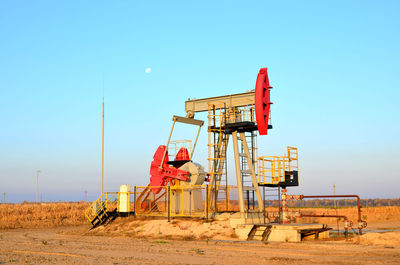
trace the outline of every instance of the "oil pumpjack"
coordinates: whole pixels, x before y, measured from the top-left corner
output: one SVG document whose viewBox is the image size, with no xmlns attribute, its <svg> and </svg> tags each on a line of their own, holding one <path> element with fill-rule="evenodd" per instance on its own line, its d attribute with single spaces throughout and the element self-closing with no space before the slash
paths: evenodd
<svg viewBox="0 0 400 265">
<path fill-rule="evenodd" d="M 232 136 L 235 164 L 236 180 L 238 189 L 239 205 L 240 212 L 243 217 L 250 213 L 261 213 L 265 209 L 259 186 L 265 186 L 285 190 L 286 186 L 298 186 L 298 178 L 297 171 L 285 171 L 285 178 L 265 182 L 257 180 L 256 167 L 257 153 L 256 142 L 257 131 L 260 135 L 267 135 L 272 126 L 270 122 L 270 108 L 273 103 L 270 100 L 270 92 L 271 88 L 268 77 L 267 68 L 261 68 L 257 77 L 255 89 L 249 92 L 201 99 L 192 99 L 185 102 L 186 117 L 174 116 L 171 131 L 166 145 L 160 145 L 154 155 L 150 171 L 150 183 L 147 189 L 141 193 L 138 199 L 142 202 L 141 207 L 150 209 L 155 206 L 148 205 L 147 199 L 151 193 L 155 195 L 162 193 L 152 201 L 156 202 L 167 193 L 162 191 L 165 185 L 182 185 L 189 186 L 202 185 L 209 175 L 208 201 L 211 211 L 218 212 L 218 197 L 223 193 L 227 194 L 227 149 L 230 136 Z M 203 121 L 194 119 L 195 113 L 208 111 L 209 155 L 209 173 L 207 174 L 199 164 L 194 163 L 190 160 L 193 154 L 194 147 L 190 155 L 186 148 L 181 148 L 172 162 L 168 160 L 168 148 L 175 123 L 179 122 L 200 126 L 194 145 L 195 148 Z M 192 197 L 190 205 L 196 204 L 196 200 L 201 200 L 201 193 Z M 242 146 L 239 151 L 239 141 Z M 247 208 L 244 202 L 247 201 Z"/>
<path fill-rule="evenodd" d="M 287 155 L 280 157 L 257 157 L 257 135 L 268 135 L 268 129 L 272 129 L 270 111 L 271 106 L 270 95 L 271 88 L 268 77 L 267 68 L 261 68 L 257 76 L 255 89 L 244 93 L 235 94 L 199 99 L 190 99 L 185 102 L 186 117 L 172 116 L 172 126 L 166 145 L 160 145 L 155 152 L 150 167 L 150 180 L 148 185 L 144 187 L 134 187 L 134 192 L 130 193 L 130 185 L 121 185 L 120 193 L 103 193 L 84 214 L 94 226 L 105 223 L 113 213 L 119 212 L 120 216 L 132 213 L 136 215 L 161 216 L 165 214 L 176 216 L 196 216 L 209 218 L 209 214 L 215 215 L 222 212 L 238 212 L 233 219 L 244 218 L 245 223 L 250 219 L 255 223 L 266 223 L 265 202 L 265 186 L 276 192 L 277 199 L 282 202 L 282 209 L 285 210 L 285 200 L 286 186 L 298 186 L 297 148 L 288 147 Z M 205 122 L 194 118 L 195 113 L 208 112 L 208 170 L 192 160 L 201 129 Z M 199 127 L 193 146 L 188 148 L 184 145 L 177 148 L 176 143 L 174 153 L 169 152 L 170 144 L 178 141 L 170 141 L 176 123 L 182 123 Z M 233 145 L 236 185 L 229 186 L 227 175 L 227 153 L 228 145 L 230 138 Z M 134 210 L 130 211 L 130 198 L 133 194 Z M 283 220 L 289 220 L 282 212 Z M 270 165 L 269 169 L 263 165 Z M 202 185 L 207 181 L 209 185 Z M 279 196 L 282 188 L 282 197 Z"/>
</svg>

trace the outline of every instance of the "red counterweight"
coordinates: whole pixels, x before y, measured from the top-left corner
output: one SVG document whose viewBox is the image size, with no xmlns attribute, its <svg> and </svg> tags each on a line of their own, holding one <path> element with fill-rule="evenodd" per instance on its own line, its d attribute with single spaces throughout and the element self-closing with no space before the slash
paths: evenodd
<svg viewBox="0 0 400 265">
<path fill-rule="evenodd" d="M 177 169 L 168 165 L 168 152 L 165 145 L 160 145 L 154 155 L 153 158 L 150 169 L 150 184 L 153 194 L 158 194 L 162 190 L 162 186 L 165 186 L 167 179 L 175 179 L 185 181 L 189 181 L 189 172 Z M 166 151 L 165 159 L 162 166 L 160 166 L 165 152 Z M 184 151 L 181 148 L 182 152 L 182 156 L 186 155 Z"/>
<path fill-rule="evenodd" d="M 269 119 L 270 105 L 273 104 L 270 100 L 270 89 L 272 88 L 269 83 L 267 68 L 261 68 L 258 74 L 256 82 L 255 91 L 255 111 L 258 130 L 260 135 L 267 135 Z"/>
<path fill-rule="evenodd" d="M 190 160 L 189 156 L 189 152 L 188 152 L 187 148 L 183 147 L 181 147 L 176 155 L 175 160 L 175 161 Z"/>
</svg>

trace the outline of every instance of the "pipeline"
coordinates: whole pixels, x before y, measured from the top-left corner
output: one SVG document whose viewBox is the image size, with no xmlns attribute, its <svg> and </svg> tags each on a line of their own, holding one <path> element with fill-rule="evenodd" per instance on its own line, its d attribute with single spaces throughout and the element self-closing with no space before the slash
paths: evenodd
<svg viewBox="0 0 400 265">
<path fill-rule="evenodd" d="M 362 235 L 362 229 L 367 227 L 367 223 L 361 219 L 361 210 L 362 206 L 360 202 L 360 197 L 357 195 L 301 195 L 300 194 L 299 199 L 316 198 L 357 198 L 358 218 L 358 225 L 359 235 Z M 335 216 L 331 216 L 331 217 L 335 217 Z M 341 217 L 339 216 L 337 216 L 337 217 Z"/>
</svg>

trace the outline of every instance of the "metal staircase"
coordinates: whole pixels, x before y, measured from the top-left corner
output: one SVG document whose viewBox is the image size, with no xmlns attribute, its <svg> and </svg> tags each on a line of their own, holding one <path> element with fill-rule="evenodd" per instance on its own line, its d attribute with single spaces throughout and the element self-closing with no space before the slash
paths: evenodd
<svg viewBox="0 0 400 265">
<path fill-rule="evenodd" d="M 262 224 L 258 225 L 254 225 L 250 231 L 247 239 L 249 241 L 253 240 L 258 241 L 267 241 L 269 236 L 271 232 L 272 225 Z"/>
<path fill-rule="evenodd" d="M 113 193 L 104 193 L 85 210 L 85 215 L 88 220 L 92 225 L 92 229 L 100 225 L 108 224 L 114 220 L 118 215 L 118 207 L 119 203 L 118 196 L 118 192 Z"/>
</svg>

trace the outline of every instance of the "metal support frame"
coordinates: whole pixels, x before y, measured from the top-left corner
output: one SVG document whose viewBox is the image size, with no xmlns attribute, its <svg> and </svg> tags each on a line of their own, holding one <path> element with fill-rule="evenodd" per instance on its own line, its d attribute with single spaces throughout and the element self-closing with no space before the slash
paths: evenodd
<svg viewBox="0 0 400 265">
<path fill-rule="evenodd" d="M 190 155 L 190 159 L 192 159 L 193 155 L 198 139 L 200 132 L 202 126 L 200 125 L 198 130 L 194 144 Z"/>
<path fill-rule="evenodd" d="M 204 121 L 188 118 L 178 116 L 174 115 L 172 119 L 173 121 L 173 123 L 171 129 L 166 146 L 166 148 L 163 155 L 161 163 L 159 167 L 161 169 L 162 169 L 165 159 L 166 155 L 173 131 L 176 122 L 178 122 L 188 124 L 195 125 L 199 126 L 199 130 L 198 130 L 195 142 L 193 148 L 191 152 L 190 158 L 192 158 L 193 153 L 196 146 L 200 131 L 200 130 L 204 123 Z"/>
<path fill-rule="evenodd" d="M 169 136 L 166 146 L 162 159 L 161 163 L 159 167 L 161 170 L 163 167 L 163 166 L 166 154 L 168 150 L 168 148 L 170 141 L 173 131 L 174 127 L 176 121 L 174 119 L 173 122 Z"/>
<path fill-rule="evenodd" d="M 253 161 L 251 156 L 249 150 L 246 140 L 245 135 L 242 131 L 240 134 L 240 135 L 243 147 L 246 157 L 248 166 L 251 172 L 252 183 L 255 190 L 256 195 L 258 204 L 259 211 L 262 212 L 263 212 L 264 204 L 263 206 L 261 202 L 263 201 L 261 195 L 259 188 L 258 183 L 256 176 L 255 170 L 253 165 Z M 254 204 L 253 202 L 253 206 L 254 208 Z"/>
<path fill-rule="evenodd" d="M 243 194 L 243 186 L 241 174 L 240 163 L 239 155 L 238 142 L 237 131 L 236 131 L 232 133 L 233 145 L 234 150 L 235 166 L 237 183 L 238 187 L 239 199 L 239 207 L 241 214 L 241 215 L 245 213 L 245 208 Z"/>
<path fill-rule="evenodd" d="M 234 131 L 232 134 L 233 147 L 234 151 L 235 165 L 236 176 L 238 188 L 239 200 L 239 206 L 241 214 L 245 214 L 246 210 L 244 196 L 244 192 L 241 169 L 240 165 L 239 146 L 238 148 L 239 138 L 242 143 L 243 148 L 249 169 L 251 172 L 251 178 L 254 191 L 252 191 L 253 197 L 253 204 L 252 202 L 253 209 L 255 208 L 254 193 L 257 200 L 258 210 L 260 213 L 264 212 L 264 208 L 263 199 L 261 195 L 261 191 L 259 189 L 258 183 L 255 170 L 253 163 L 254 160 L 247 144 L 245 134 L 244 132 L 240 132 Z M 219 182 L 217 179 L 217 175 L 212 177 L 211 184 L 211 191 L 208 198 L 211 204 L 215 211 L 217 211 L 217 201 Z M 221 160 L 217 166 L 215 159 L 214 161 L 213 168 L 215 172 L 221 172 L 224 166 L 222 162 L 226 162 Z M 226 143 L 224 144 L 225 148 L 226 148 L 229 137 L 229 134 L 226 134 Z M 249 195 L 248 197 L 247 206 L 249 211 L 250 205 Z M 214 154 L 214 157 L 222 155 L 220 154 Z M 223 137 L 219 134 L 219 138 Z M 237 137 L 239 133 L 240 138 Z M 224 133 L 222 132 L 219 133 L 222 134 Z"/>
</svg>

